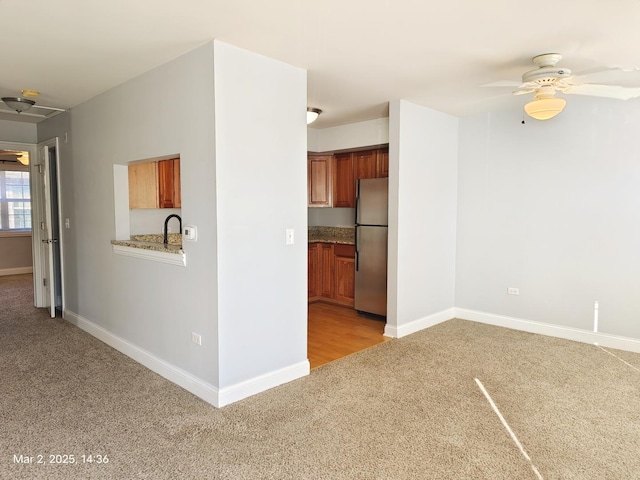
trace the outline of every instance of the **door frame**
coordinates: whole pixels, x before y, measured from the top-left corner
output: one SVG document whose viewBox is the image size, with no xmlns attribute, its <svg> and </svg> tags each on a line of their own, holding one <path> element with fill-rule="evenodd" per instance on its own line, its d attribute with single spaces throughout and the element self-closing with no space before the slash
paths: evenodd
<svg viewBox="0 0 640 480">
<path fill-rule="evenodd" d="M 40 228 L 46 220 L 46 210 L 45 193 L 42 181 L 39 178 L 37 182 L 31 182 L 32 192 L 32 199 L 37 198 L 37 205 L 35 209 L 32 202 L 32 214 L 34 265 L 34 279 L 36 307 L 52 307 L 55 312 L 55 306 L 50 306 L 50 300 L 47 296 L 43 283 L 48 267 L 45 263 L 46 257 L 43 252 L 45 246 L 42 242 L 47 236 L 47 230 Z M 59 233 L 58 243 L 60 251 L 60 273 L 61 283 L 60 287 L 62 316 L 64 319 L 66 304 L 65 298 L 64 251 L 64 231 L 66 227 L 61 221 L 62 217 L 62 201 L 61 182 L 59 138 L 55 137 L 39 143 L 34 146 L 37 152 L 37 163 L 32 164 L 32 175 L 50 175 L 45 169 L 44 160 L 44 149 L 54 147 L 56 155 L 49 158 L 49 162 L 55 162 L 57 197 L 57 205 L 51 205 L 51 215 L 58 215 Z M 50 272 L 51 282 L 55 274 Z M 49 288 L 56 288 L 51 283 Z"/>
</svg>

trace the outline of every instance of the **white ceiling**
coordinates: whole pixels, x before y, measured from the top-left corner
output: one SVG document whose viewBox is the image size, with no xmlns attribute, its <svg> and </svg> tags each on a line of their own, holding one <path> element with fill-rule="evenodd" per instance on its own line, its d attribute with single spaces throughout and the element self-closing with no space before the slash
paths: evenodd
<svg viewBox="0 0 640 480">
<path fill-rule="evenodd" d="M 505 0 L 431 2 L 427 0 L 179 0 L 27 0 L 0 0 L 3 40 L 1 51 L 0 96 L 19 96 L 22 89 L 40 90 L 39 105 L 71 108 L 108 89 L 172 59 L 214 38 L 308 70 L 308 103 L 325 111 L 313 127 L 320 128 L 387 116 L 387 101 L 400 98 L 460 117 L 486 110 L 524 104 L 530 97 L 509 95 L 512 89 L 483 87 L 487 83 L 503 80 L 519 80 L 522 73 L 534 68 L 530 58 L 540 53 L 559 52 L 565 56 L 559 65 L 571 68 L 575 73 L 605 66 L 640 67 L 640 0 L 573 0 L 528 2 Z M 640 86 L 639 71 L 597 79 Z M 0 118 L 17 120 L 18 115 L 0 114 Z"/>
</svg>

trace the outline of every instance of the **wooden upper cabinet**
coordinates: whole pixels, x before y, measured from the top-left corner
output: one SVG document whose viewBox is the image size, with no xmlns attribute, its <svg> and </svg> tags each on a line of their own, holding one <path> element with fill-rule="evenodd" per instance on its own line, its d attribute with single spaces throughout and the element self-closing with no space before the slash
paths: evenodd
<svg viewBox="0 0 640 480">
<path fill-rule="evenodd" d="M 366 150 L 368 151 L 355 152 L 353 153 L 354 171 L 355 180 L 366 178 L 377 178 L 378 174 L 377 161 L 377 150 Z"/>
<path fill-rule="evenodd" d="M 378 152 L 378 161 L 377 163 L 378 171 L 377 178 L 389 177 L 389 154 L 388 149 L 379 149 Z"/>
<path fill-rule="evenodd" d="M 336 154 L 334 158 L 333 187 L 333 206 L 351 208 L 355 207 L 355 189 L 353 162 L 353 158 L 351 153 L 344 153 L 342 154 Z"/>
<path fill-rule="evenodd" d="M 308 207 L 332 207 L 332 173 L 333 155 L 308 155 Z"/>
<path fill-rule="evenodd" d="M 129 206 L 131 209 L 138 208 L 158 208 L 159 201 L 158 196 L 158 166 L 157 162 L 147 162 L 129 165 L 128 169 L 129 185 Z"/>
<path fill-rule="evenodd" d="M 153 208 L 181 208 L 180 159 L 170 159 L 172 160 L 153 161 L 128 165 L 129 187 L 129 205 L 130 209 Z"/>
<path fill-rule="evenodd" d="M 349 153 L 338 153 L 334 155 L 308 154 L 308 207 L 329 207 L 354 208 L 357 185 L 358 179 L 388 177 L 388 148 L 383 148 Z"/>
<path fill-rule="evenodd" d="M 159 208 L 181 208 L 180 166 L 180 159 L 158 161 L 158 188 Z"/>
</svg>

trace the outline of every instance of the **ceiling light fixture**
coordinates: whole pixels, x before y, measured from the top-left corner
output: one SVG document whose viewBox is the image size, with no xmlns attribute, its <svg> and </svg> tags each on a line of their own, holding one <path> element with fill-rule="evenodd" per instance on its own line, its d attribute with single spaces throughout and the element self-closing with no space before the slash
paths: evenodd
<svg viewBox="0 0 640 480">
<path fill-rule="evenodd" d="M 19 113 L 29 110 L 36 103 L 32 100 L 18 97 L 2 97 L 2 101 L 8 106 L 14 110 Z"/>
<path fill-rule="evenodd" d="M 526 104 L 524 108 L 526 113 L 531 117 L 538 120 L 546 120 L 554 117 L 563 111 L 567 101 L 561 98 L 557 98 L 552 94 L 543 92 L 536 95 L 534 100 Z"/>
<path fill-rule="evenodd" d="M 314 122 L 322 112 L 322 110 L 317 108 L 307 107 L 307 124 L 310 124 Z"/>
</svg>

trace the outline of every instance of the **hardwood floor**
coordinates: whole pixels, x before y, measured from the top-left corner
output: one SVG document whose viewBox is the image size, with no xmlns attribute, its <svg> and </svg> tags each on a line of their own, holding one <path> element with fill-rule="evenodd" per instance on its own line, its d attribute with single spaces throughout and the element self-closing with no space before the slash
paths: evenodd
<svg viewBox="0 0 640 480">
<path fill-rule="evenodd" d="M 312 369 L 343 357 L 389 340 L 391 339 L 383 336 L 385 321 L 361 316 L 352 308 L 344 307 L 321 302 L 309 303 L 308 314 L 308 358 Z"/>
</svg>

